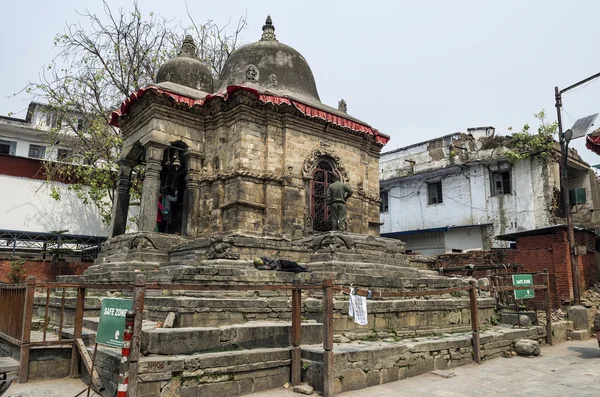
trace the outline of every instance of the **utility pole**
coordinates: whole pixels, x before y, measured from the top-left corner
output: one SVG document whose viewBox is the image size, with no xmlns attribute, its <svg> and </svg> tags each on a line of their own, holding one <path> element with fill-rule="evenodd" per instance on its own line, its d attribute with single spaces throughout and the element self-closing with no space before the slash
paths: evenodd
<svg viewBox="0 0 600 397">
<path fill-rule="evenodd" d="M 575 305 L 580 305 L 580 286 L 578 260 L 575 250 L 575 241 L 573 223 L 569 198 L 569 190 L 567 185 L 568 149 L 570 138 L 566 138 L 563 132 L 561 108 L 562 108 L 562 94 L 570 90 L 597 78 L 600 77 L 600 73 L 598 73 L 561 90 L 555 86 L 555 104 L 557 111 L 558 132 L 562 158 L 561 161 L 560 183 L 563 195 L 563 199 L 567 223 L 567 230 L 569 246 L 573 289 L 573 296 Z"/>
</svg>

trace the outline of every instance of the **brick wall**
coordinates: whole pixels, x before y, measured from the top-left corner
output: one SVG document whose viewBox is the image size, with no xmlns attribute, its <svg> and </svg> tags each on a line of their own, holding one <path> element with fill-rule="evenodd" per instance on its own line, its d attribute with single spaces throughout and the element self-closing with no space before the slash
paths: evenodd
<svg viewBox="0 0 600 397">
<path fill-rule="evenodd" d="M 64 262 L 52 263 L 49 261 L 43 261 L 27 260 L 24 264 L 23 268 L 25 277 L 34 276 L 37 281 L 56 281 L 56 277 L 62 275 L 78 275 L 83 273 L 93 262 Z M 11 259 L 0 259 L 0 282 L 8 282 L 8 275 L 11 270 Z"/>
<path fill-rule="evenodd" d="M 439 268 L 461 267 L 471 264 L 478 266 L 486 266 L 494 264 L 518 264 L 522 266 L 519 272 L 526 273 L 539 273 L 548 268 L 551 290 L 551 296 L 554 306 L 558 306 L 562 301 L 572 301 L 572 280 L 568 239 L 566 230 L 556 230 L 549 234 L 533 236 L 519 237 L 516 249 L 502 249 L 487 251 L 474 251 L 466 253 L 440 255 L 435 266 Z M 579 257 L 580 287 L 582 292 L 600 280 L 600 254 L 596 252 L 596 239 L 593 233 L 585 231 L 575 231 L 576 245 L 587 247 L 587 253 Z M 487 271 L 475 271 L 473 275 L 478 278 L 487 275 Z M 543 296 L 539 296 L 535 303 L 542 303 Z M 542 280 L 534 279 L 535 284 Z"/>
</svg>

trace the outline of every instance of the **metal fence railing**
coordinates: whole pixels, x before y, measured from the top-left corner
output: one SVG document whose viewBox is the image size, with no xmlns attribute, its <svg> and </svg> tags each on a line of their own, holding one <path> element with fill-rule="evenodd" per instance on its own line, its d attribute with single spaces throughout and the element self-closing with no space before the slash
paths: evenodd
<svg viewBox="0 0 600 397">
<path fill-rule="evenodd" d="M 134 283 L 122 284 L 110 284 L 36 283 L 33 277 L 28 278 L 26 285 L 22 284 L 10 285 L 0 283 L 0 319 L 10 318 L 10 321 L 0 321 L 0 334 L 19 346 L 21 351 L 19 383 L 27 383 L 29 367 L 29 349 L 33 346 L 51 346 L 72 344 L 71 377 L 79 376 L 79 365 L 82 359 L 89 373 L 93 373 L 93 362 L 87 356 L 87 351 L 81 340 L 85 305 L 86 290 L 95 290 L 132 291 L 134 319 L 132 346 L 130 358 L 128 396 L 137 397 L 138 366 L 145 296 L 148 290 L 205 291 L 290 291 L 292 300 L 291 349 L 290 379 L 293 386 L 301 383 L 301 351 L 302 333 L 301 324 L 302 290 L 322 291 L 323 355 L 323 397 L 330 397 L 334 396 L 334 363 L 333 342 L 334 292 L 349 292 L 348 288 L 333 284 L 333 280 L 327 279 L 321 284 L 237 284 L 169 284 L 147 283 L 143 274 L 136 274 Z M 478 291 L 477 283 L 473 280 L 468 285 L 436 290 L 406 291 L 384 291 L 373 294 L 369 290 L 357 288 L 353 291 L 358 295 L 367 296 L 373 300 L 432 296 L 464 291 L 469 293 L 469 308 L 471 316 L 473 359 L 478 364 L 481 360 L 481 349 L 477 299 Z M 545 271 L 543 283 L 526 287 L 491 284 L 491 291 L 493 295 L 509 291 L 528 289 L 544 290 L 546 307 L 548 311 L 547 332 L 547 342 L 552 345 L 552 337 L 548 275 Z M 34 294 L 36 288 L 42 289 L 45 293 L 43 341 L 31 341 Z M 59 322 L 59 337 L 55 340 L 47 340 L 46 333 L 49 323 L 49 308 L 52 289 L 62 294 Z M 70 339 L 62 339 L 62 327 L 65 315 L 65 290 L 76 289 L 76 302 L 73 335 Z"/>
</svg>

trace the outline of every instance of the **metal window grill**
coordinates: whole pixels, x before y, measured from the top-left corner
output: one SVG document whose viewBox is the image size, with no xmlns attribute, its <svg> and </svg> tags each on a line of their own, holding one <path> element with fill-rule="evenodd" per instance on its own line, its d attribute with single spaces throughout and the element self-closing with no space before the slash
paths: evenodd
<svg viewBox="0 0 600 397">
<path fill-rule="evenodd" d="M 311 183 L 311 213 L 313 221 L 313 229 L 319 231 L 329 231 L 332 227 L 331 222 L 330 209 L 327 197 L 327 192 L 329 185 L 337 179 L 332 166 L 328 161 L 320 161 L 315 169 Z"/>
</svg>

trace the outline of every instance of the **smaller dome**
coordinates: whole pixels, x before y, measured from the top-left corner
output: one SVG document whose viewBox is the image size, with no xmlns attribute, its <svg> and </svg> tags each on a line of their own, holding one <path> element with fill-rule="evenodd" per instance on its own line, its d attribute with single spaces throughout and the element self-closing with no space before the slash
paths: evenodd
<svg viewBox="0 0 600 397">
<path fill-rule="evenodd" d="M 269 15 L 262 29 L 263 33 L 260 40 L 240 47 L 230 54 L 224 65 L 221 74 L 222 85 L 218 92 L 224 92 L 229 85 L 245 85 L 258 88 L 281 95 L 289 95 L 294 98 L 314 103 L 321 103 L 319 97 L 313 74 L 305 58 L 295 49 L 278 41 L 275 35 L 275 27 Z"/>
<path fill-rule="evenodd" d="M 208 93 L 212 93 L 214 81 L 211 73 L 207 66 L 202 63 L 196 56 L 196 45 L 191 35 L 187 35 L 183 41 L 182 47 L 177 57 L 171 59 L 161 66 L 156 77 L 156 83 L 169 82 L 181 85 Z"/>
</svg>

